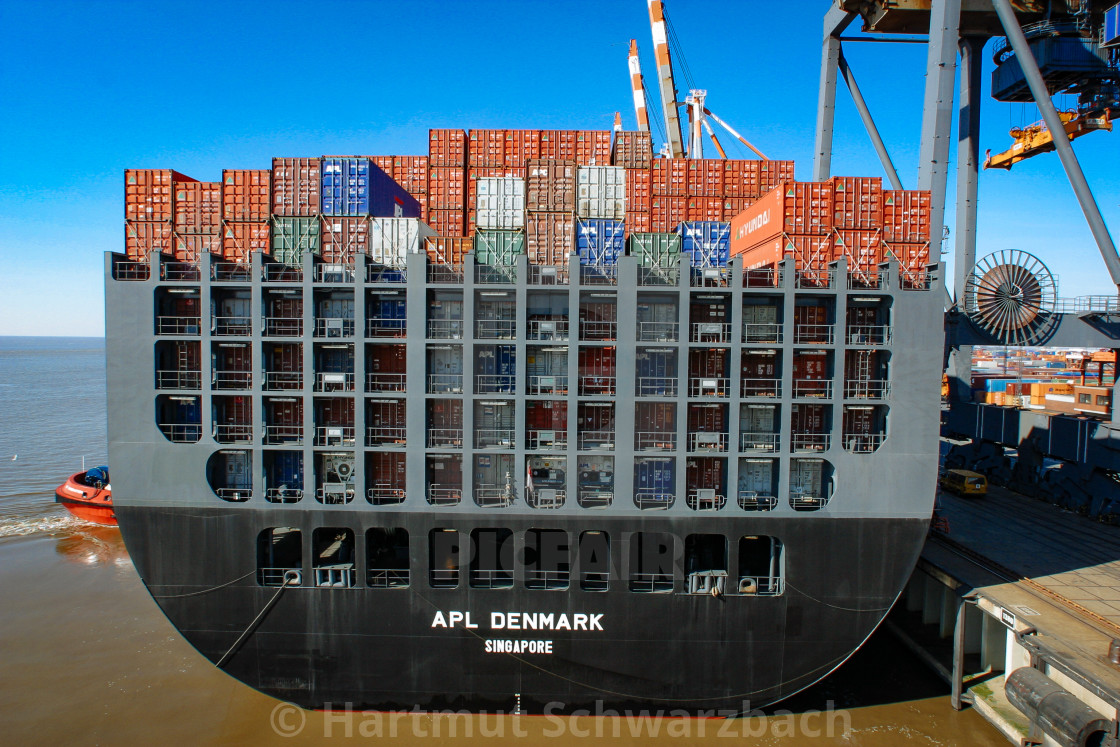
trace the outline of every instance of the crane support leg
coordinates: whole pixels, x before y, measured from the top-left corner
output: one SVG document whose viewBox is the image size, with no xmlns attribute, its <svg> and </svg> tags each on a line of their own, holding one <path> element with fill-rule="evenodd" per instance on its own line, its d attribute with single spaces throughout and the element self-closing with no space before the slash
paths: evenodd
<svg viewBox="0 0 1120 747">
<path fill-rule="evenodd" d="M 830 175 L 835 110 L 835 96 L 841 44 L 838 37 L 856 17 L 854 13 L 847 13 L 835 5 L 825 14 L 822 51 L 821 74 L 820 78 L 815 143 L 813 177 L 814 182 L 828 179 Z"/>
<path fill-rule="evenodd" d="M 841 48 L 838 55 L 838 69 L 843 77 L 873 145 L 890 182 L 895 190 L 902 190 L 903 186 L 888 152 L 856 81 L 854 74 L 851 70 Z"/>
<path fill-rule="evenodd" d="M 1080 204 L 1113 283 L 1120 287 L 1120 258 L 1094 197 L 1068 139 L 1059 135 L 1052 139 L 1063 167 Z M 1052 101 L 1035 60 L 1008 0 L 991 0 L 1007 37 L 1025 76 L 1032 95 L 1051 133 L 1064 133 L 1064 126 Z"/>
<path fill-rule="evenodd" d="M 918 189 L 931 191 L 930 229 L 931 233 L 931 258 L 940 255 L 943 233 L 948 165 L 954 103 L 954 89 L 961 0 L 933 0 L 930 12 L 930 22 L 919 163 Z"/>
</svg>

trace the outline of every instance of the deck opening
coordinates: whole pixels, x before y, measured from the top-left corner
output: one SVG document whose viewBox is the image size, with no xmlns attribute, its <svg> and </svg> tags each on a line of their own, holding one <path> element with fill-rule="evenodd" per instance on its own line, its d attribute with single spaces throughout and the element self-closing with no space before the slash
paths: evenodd
<svg viewBox="0 0 1120 747">
<path fill-rule="evenodd" d="M 528 589 L 562 590 L 569 588 L 570 574 L 570 549 L 568 533 L 562 530 L 531 529 L 526 532 L 525 543 L 525 584 Z"/>
<path fill-rule="evenodd" d="M 376 588 L 404 588 L 410 585 L 410 574 L 409 535 L 405 528 L 370 528 L 366 534 L 367 568 L 367 585 Z"/>
<path fill-rule="evenodd" d="M 688 594 L 710 594 L 717 596 L 725 592 L 728 565 L 727 558 L 727 541 L 723 535 L 709 534 L 694 534 L 686 536 L 685 547 L 685 567 L 688 583 Z"/>
<path fill-rule="evenodd" d="M 281 586 L 285 584 L 285 574 L 289 574 L 288 585 L 302 585 L 302 536 L 300 530 L 292 527 L 275 527 L 263 530 L 257 537 L 257 583 L 263 586 Z"/>
<path fill-rule="evenodd" d="M 315 585 L 321 587 L 355 587 L 355 547 L 353 530 L 346 528 L 321 527 L 314 530 L 312 538 L 312 556 Z"/>
<path fill-rule="evenodd" d="M 784 564 L 783 545 L 779 539 L 769 536 L 744 536 L 739 539 L 738 580 L 738 592 L 745 595 L 772 596 L 781 594 L 784 590 Z"/>
<path fill-rule="evenodd" d="M 469 585 L 473 588 L 510 588 L 513 584 L 514 546 L 512 531 L 504 528 L 488 529 L 472 529 L 471 536 L 471 557 L 469 569 Z"/>
</svg>

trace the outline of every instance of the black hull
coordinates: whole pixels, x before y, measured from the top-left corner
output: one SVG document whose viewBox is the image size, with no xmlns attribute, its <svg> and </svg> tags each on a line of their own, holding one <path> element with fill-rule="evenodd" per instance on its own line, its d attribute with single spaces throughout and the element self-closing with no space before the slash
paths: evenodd
<svg viewBox="0 0 1120 747">
<path fill-rule="evenodd" d="M 311 708 L 512 710 L 517 703 L 528 713 L 600 707 L 619 710 L 658 706 L 691 711 L 765 706 L 813 684 L 838 666 L 875 630 L 907 580 L 927 531 L 928 520 L 911 518 L 745 517 L 574 517 L 449 515 L 335 510 L 251 510 L 120 507 L 116 511 L 134 563 L 167 617 L 204 656 L 217 663 L 278 590 L 257 584 L 255 541 L 261 529 L 288 525 L 310 532 L 314 527 L 405 527 L 411 536 L 411 585 L 406 589 L 365 588 L 360 556 L 358 585 L 351 589 L 315 588 L 306 584 L 284 590 L 271 611 L 223 667 L 228 673 L 264 693 Z M 519 536 L 528 528 L 607 531 L 613 539 L 611 588 L 608 592 L 527 590 L 519 571 L 512 589 L 470 589 L 464 579 L 456 589 L 429 589 L 425 538 L 432 527 L 469 529 L 502 525 Z M 720 533 L 730 539 L 754 533 L 781 536 L 785 549 L 785 592 L 779 596 L 687 595 L 678 557 L 674 593 L 636 593 L 627 589 L 622 543 L 634 531 L 671 530 L 680 549 L 689 533 Z M 489 613 L 500 611 L 601 615 L 602 630 L 518 631 L 489 630 Z M 485 653 L 486 639 L 552 640 L 552 654 Z M 470 611 L 478 629 L 432 628 L 436 612 Z"/>
</svg>

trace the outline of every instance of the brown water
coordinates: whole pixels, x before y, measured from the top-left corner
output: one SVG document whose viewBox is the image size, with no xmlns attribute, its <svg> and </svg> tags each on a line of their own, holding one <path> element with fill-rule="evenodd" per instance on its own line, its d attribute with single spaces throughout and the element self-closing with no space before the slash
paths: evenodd
<svg viewBox="0 0 1120 747">
<path fill-rule="evenodd" d="M 167 622 L 141 584 L 116 529 L 84 525 L 53 503 L 53 486 L 79 467 L 82 453 L 92 456 L 89 466 L 103 459 L 103 358 L 99 343 L 31 345 L 0 337 L 0 357 L 6 376 L 0 383 L 0 590 L 0 743 L 16 745 L 230 745 L 263 744 L 305 745 L 356 742 L 378 737 L 393 743 L 519 744 L 566 743 L 589 738 L 614 744 L 699 744 L 909 746 L 1001 747 L 1008 743 L 974 711 L 954 712 L 948 704 L 947 688 L 886 632 L 881 632 L 839 670 L 823 682 L 769 710 L 770 716 L 730 720 L 666 718 L 632 719 L 590 715 L 571 718 L 305 712 L 258 693 L 222 673 L 194 651 Z"/>
</svg>

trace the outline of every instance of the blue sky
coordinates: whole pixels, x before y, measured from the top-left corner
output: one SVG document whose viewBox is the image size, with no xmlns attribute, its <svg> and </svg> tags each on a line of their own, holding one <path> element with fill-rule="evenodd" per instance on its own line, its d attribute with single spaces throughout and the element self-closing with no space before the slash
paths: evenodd
<svg viewBox="0 0 1120 747">
<path fill-rule="evenodd" d="M 147 2 L 0 1 L 0 268 L 7 285 L 0 297 L 0 335 L 99 335 L 103 333 L 102 253 L 123 248 L 123 170 L 127 167 L 173 168 L 199 179 L 218 180 L 222 168 L 268 168 L 273 156 L 333 153 L 424 154 L 429 127 L 610 128 L 617 110 L 634 126 L 626 59 L 629 38 L 637 38 L 649 87 L 656 88 L 645 0 L 511 0 L 356 2 Z M 758 3 L 668 0 L 666 7 L 696 85 L 709 91 L 708 105 L 771 157 L 796 159 L 798 179 L 810 178 L 824 0 L 790 3 L 779 13 L 760 12 Z M 1050 154 L 980 178 L 979 254 L 1012 247 L 1037 253 L 1059 277 L 1062 296 L 1115 292 L 1056 156 Z M 848 56 L 907 188 L 916 183 L 925 46 L 848 44 Z M 1074 145 L 1111 230 L 1120 235 L 1120 134 L 1093 133 Z M 880 176 L 882 172 L 845 91 L 840 91 L 833 173 Z M 1037 119 L 1034 110 L 984 99 L 983 147 L 998 151 L 1010 145 L 1007 128 Z"/>
</svg>

